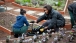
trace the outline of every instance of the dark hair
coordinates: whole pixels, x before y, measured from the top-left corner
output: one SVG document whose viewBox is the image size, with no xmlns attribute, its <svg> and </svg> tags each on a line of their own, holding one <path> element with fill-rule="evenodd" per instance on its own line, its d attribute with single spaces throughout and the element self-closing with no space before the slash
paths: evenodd
<svg viewBox="0 0 76 43">
<path fill-rule="evenodd" d="M 48 10 L 48 14 L 52 11 L 52 7 L 50 5 L 46 5 L 42 8 L 46 8 Z"/>
<path fill-rule="evenodd" d="M 23 15 L 24 15 L 25 12 L 26 14 L 26 10 L 20 9 L 20 14 Z"/>
</svg>

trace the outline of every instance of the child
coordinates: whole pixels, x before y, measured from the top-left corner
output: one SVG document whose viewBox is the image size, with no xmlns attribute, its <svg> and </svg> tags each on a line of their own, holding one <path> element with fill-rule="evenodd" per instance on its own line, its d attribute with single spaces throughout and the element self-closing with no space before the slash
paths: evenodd
<svg viewBox="0 0 76 43">
<path fill-rule="evenodd" d="M 25 16 L 24 16 L 26 13 L 26 11 L 22 9 L 20 9 L 20 16 L 19 14 L 16 18 L 16 21 L 14 25 L 13 24 L 13 29 L 14 37 L 17 38 L 23 34 L 21 33 L 25 33 L 28 29 L 29 24 Z M 23 25 L 26 24 L 26 26 Z"/>
</svg>

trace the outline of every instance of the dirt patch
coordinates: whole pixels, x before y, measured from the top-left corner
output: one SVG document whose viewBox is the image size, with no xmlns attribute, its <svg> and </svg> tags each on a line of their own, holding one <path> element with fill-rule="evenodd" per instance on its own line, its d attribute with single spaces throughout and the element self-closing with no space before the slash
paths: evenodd
<svg viewBox="0 0 76 43">
<path fill-rule="evenodd" d="M 5 40 L 8 35 L 9 34 L 4 33 L 6 32 L 0 31 L 0 40 Z"/>
<path fill-rule="evenodd" d="M 12 29 L 12 25 L 15 21 L 15 16 L 12 15 L 6 12 L 2 13 L 0 13 L 0 25 L 2 25 L 2 26 L 7 28 L 8 29 L 12 30 L 11 27 Z"/>
</svg>

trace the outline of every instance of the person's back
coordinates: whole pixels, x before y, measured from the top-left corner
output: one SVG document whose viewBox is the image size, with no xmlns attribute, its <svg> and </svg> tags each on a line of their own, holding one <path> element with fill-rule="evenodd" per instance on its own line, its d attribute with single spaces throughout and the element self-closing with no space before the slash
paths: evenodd
<svg viewBox="0 0 76 43">
<path fill-rule="evenodd" d="M 14 25 L 13 24 L 13 29 L 14 37 L 18 38 L 18 37 L 22 35 L 22 33 L 26 33 L 26 32 L 28 29 L 29 24 L 25 16 L 23 15 L 26 14 L 26 11 L 22 9 L 20 9 L 20 16 L 19 14 L 16 18 L 16 21 Z M 27 25 L 24 25 L 25 24 Z"/>
<path fill-rule="evenodd" d="M 76 10 L 76 2 L 71 3 L 68 7 L 68 11 L 69 10 L 73 13 L 74 10 Z"/>
<path fill-rule="evenodd" d="M 28 22 L 26 21 L 26 17 L 22 15 L 20 15 L 15 18 L 17 18 L 16 22 L 13 26 L 13 27 L 18 28 L 20 28 L 24 26 L 25 23 L 27 27 L 28 26 L 29 26 Z"/>
<path fill-rule="evenodd" d="M 58 11 L 54 10 L 53 12 L 53 16 L 56 15 L 57 15 L 57 26 L 61 27 L 65 26 L 65 20 L 63 16 L 62 17 L 62 13 L 61 15 Z M 54 22 L 54 21 L 53 20 L 53 22 Z M 61 24 L 61 25 L 60 26 L 60 24 Z"/>
</svg>

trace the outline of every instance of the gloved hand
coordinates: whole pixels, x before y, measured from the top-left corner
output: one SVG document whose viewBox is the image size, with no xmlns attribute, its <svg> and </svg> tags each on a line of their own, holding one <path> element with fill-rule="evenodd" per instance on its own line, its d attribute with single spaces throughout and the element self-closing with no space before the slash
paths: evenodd
<svg viewBox="0 0 76 43">
<path fill-rule="evenodd" d="M 35 21 L 31 21 L 30 23 L 35 23 Z"/>
</svg>

